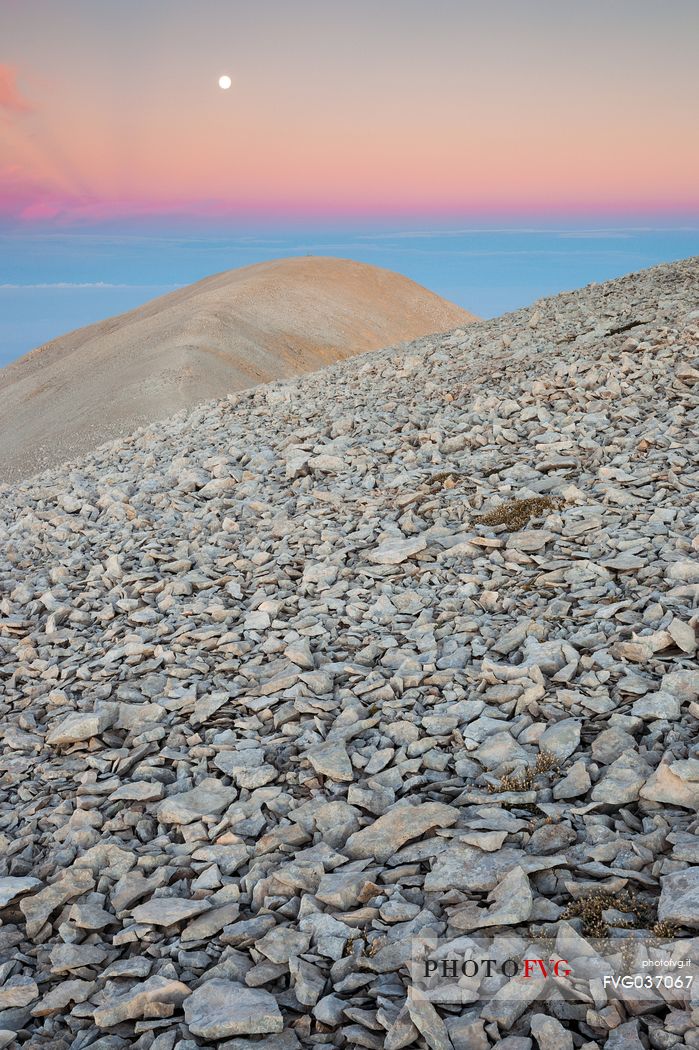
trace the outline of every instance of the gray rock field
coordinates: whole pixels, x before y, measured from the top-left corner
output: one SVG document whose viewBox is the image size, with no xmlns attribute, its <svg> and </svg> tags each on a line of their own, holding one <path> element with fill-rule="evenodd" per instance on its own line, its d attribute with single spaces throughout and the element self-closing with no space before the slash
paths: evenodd
<svg viewBox="0 0 699 1050">
<path fill-rule="evenodd" d="M 444 943 L 477 936 L 573 938 L 582 959 L 595 933 L 618 939 L 619 946 L 668 937 L 699 961 L 699 262 L 696 258 L 543 300 L 528 309 L 209 402 L 102 447 L 85 458 L 0 491 L 0 1047 L 112 1050 L 293 1050 L 313 1046 L 376 1050 L 570 1050 L 699 1047 L 699 987 L 647 998 L 593 981 L 591 995 L 569 999 L 541 981 L 514 1004 L 503 977 L 463 985 L 463 1002 L 434 1001 L 413 989 L 409 967 L 414 939 L 429 933 Z"/>
</svg>

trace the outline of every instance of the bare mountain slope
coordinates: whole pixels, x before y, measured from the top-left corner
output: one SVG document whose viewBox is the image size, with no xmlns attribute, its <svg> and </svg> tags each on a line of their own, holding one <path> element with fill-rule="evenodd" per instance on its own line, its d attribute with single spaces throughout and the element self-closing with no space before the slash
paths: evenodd
<svg viewBox="0 0 699 1050">
<path fill-rule="evenodd" d="M 260 383 L 308 372 L 359 353 L 392 345 L 472 321 L 470 314 L 401 275 L 349 260 L 308 257 L 278 260 L 222 273 L 154 300 L 133 311 L 68 334 L 28 354 L 0 372 L 0 481 L 25 476 L 91 449 L 108 440 L 202 401 Z"/>
</svg>

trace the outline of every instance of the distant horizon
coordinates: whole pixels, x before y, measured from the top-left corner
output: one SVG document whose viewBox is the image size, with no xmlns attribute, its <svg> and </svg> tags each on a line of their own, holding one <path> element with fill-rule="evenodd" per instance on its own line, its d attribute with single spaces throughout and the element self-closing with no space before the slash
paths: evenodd
<svg viewBox="0 0 699 1050">
<path fill-rule="evenodd" d="M 260 0 L 255 6 L 236 0 L 161 0 L 95 4 L 93 0 L 6 0 L 0 17 L 0 365 L 66 332 L 130 309 L 163 292 L 216 272 L 289 254 L 334 254 L 394 269 L 484 318 L 562 290 L 699 253 L 699 137 L 695 135 L 699 6 L 695 0 L 619 0 L 560 5 L 559 0 L 500 0 L 492 6 L 470 0 L 354 0 L 352 5 L 313 0 Z"/>
<path fill-rule="evenodd" d="M 174 225 L 157 231 L 148 223 L 139 232 L 87 229 L 0 232 L 0 368 L 28 352 L 71 331 L 138 307 L 150 300 L 215 273 L 281 257 L 312 254 L 350 258 L 399 272 L 485 319 L 527 305 L 538 298 L 699 253 L 699 219 L 673 225 L 652 216 L 633 225 L 592 223 L 583 225 L 524 222 L 519 226 L 491 220 L 491 225 L 465 224 L 462 219 L 441 228 L 427 217 L 404 228 L 381 225 L 330 229 L 259 228 L 213 233 L 208 229 Z"/>
</svg>

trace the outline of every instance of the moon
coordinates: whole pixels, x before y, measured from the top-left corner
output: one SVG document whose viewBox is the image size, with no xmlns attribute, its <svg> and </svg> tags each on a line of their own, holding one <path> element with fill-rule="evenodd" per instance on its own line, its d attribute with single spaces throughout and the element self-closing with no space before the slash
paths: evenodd
<svg viewBox="0 0 699 1050">
<path fill-rule="evenodd" d="M 231 88 L 232 82 L 231 77 L 227 75 L 223 75 L 219 77 L 218 83 L 219 87 L 223 90 L 227 90 Z"/>
</svg>

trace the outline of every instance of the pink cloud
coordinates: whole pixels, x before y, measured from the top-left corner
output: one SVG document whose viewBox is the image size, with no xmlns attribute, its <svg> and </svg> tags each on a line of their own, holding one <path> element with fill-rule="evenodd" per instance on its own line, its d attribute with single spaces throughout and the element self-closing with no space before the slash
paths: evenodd
<svg viewBox="0 0 699 1050">
<path fill-rule="evenodd" d="M 31 112 L 34 108 L 23 96 L 17 84 L 17 75 L 15 67 L 5 64 L 0 64 L 0 108 L 16 113 Z"/>
<path fill-rule="evenodd" d="M 50 182 L 41 180 L 19 165 L 14 164 L 0 169 L 0 218 L 30 221 L 60 215 L 63 203 L 57 190 Z"/>
<path fill-rule="evenodd" d="M 58 206 L 43 202 L 38 202 L 27 206 L 20 212 L 20 218 L 27 221 L 53 219 L 59 216 L 61 210 Z"/>
</svg>

